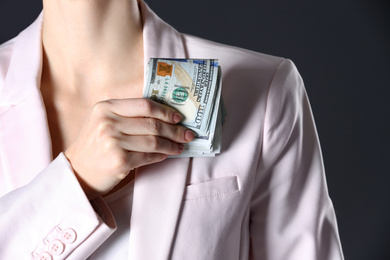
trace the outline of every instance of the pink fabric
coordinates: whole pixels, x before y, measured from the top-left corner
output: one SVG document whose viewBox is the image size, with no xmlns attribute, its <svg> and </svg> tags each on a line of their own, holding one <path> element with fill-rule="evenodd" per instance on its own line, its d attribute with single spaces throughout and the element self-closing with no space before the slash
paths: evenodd
<svg viewBox="0 0 390 260">
<path fill-rule="evenodd" d="M 221 154 L 213 158 L 193 158 L 173 159 L 138 169 L 134 185 L 134 194 L 129 242 L 129 259 L 239 259 L 306 260 L 311 259 L 334 260 L 343 259 L 334 210 L 328 194 L 318 138 L 302 80 L 293 63 L 288 60 L 215 43 L 180 33 L 159 19 L 145 4 L 141 3 L 144 25 L 144 40 L 145 62 L 151 57 L 180 58 L 218 58 L 223 72 L 223 96 L 228 114 L 223 129 Z M 78 183 L 67 160 L 62 154 L 53 161 L 44 105 L 39 92 L 41 65 L 41 44 L 40 35 L 42 14 L 33 24 L 14 39 L 0 47 L 0 259 L 32 259 L 36 256 L 55 253 L 50 247 L 52 241 L 63 244 L 64 250 L 55 259 L 87 259 L 116 229 L 116 223 L 110 209 L 101 198 L 89 203 Z M 67 243 L 61 239 L 66 229 L 74 230 L 77 236 L 75 242 Z"/>
</svg>

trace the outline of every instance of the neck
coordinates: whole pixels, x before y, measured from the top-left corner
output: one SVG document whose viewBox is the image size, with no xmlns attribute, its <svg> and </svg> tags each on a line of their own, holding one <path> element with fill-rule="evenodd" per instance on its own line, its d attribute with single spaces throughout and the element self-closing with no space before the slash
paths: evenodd
<svg viewBox="0 0 390 260">
<path fill-rule="evenodd" d="M 95 91 L 124 86 L 128 86 L 142 78 L 143 74 L 143 53 L 142 24 L 141 17 L 136 0 L 43 0 L 44 11 L 43 30 L 42 35 L 44 54 L 43 77 L 49 78 L 51 82 L 65 86 L 69 91 L 90 93 L 91 87 Z"/>
</svg>

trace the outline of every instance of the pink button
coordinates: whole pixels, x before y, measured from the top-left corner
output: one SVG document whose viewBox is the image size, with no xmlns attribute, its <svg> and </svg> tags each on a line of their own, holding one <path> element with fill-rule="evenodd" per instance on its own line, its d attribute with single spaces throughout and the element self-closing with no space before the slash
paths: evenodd
<svg viewBox="0 0 390 260">
<path fill-rule="evenodd" d="M 52 255 L 51 255 L 47 252 L 43 252 L 41 253 L 35 257 L 35 260 L 52 260 Z"/>
<path fill-rule="evenodd" d="M 74 243 L 77 237 L 76 233 L 73 229 L 69 228 L 65 228 L 60 234 L 60 238 L 62 242 L 66 244 L 70 244 Z"/>
<path fill-rule="evenodd" d="M 64 244 L 61 241 L 56 239 L 51 242 L 50 243 L 48 247 L 49 251 L 52 255 L 58 255 L 62 254 L 65 248 Z"/>
</svg>

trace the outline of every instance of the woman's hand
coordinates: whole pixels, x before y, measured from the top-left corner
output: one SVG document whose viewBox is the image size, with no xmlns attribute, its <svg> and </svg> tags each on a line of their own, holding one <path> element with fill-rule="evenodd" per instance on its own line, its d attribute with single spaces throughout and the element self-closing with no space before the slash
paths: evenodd
<svg viewBox="0 0 390 260">
<path fill-rule="evenodd" d="M 174 109 L 151 100 L 142 98 L 140 99 L 120 99 L 103 101 L 96 104 L 93 108 L 90 116 L 74 143 L 65 151 L 65 155 L 71 163 L 80 183 L 89 199 L 106 193 L 113 188 L 135 168 L 164 160 L 169 155 L 178 155 L 184 150 L 183 143 L 187 143 L 195 137 L 192 131 L 176 124 L 181 120 L 181 114 Z"/>
</svg>

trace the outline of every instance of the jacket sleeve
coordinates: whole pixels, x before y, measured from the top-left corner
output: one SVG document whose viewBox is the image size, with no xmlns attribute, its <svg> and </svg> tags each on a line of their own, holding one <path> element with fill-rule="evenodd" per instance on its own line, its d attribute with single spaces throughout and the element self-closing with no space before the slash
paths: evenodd
<svg viewBox="0 0 390 260">
<path fill-rule="evenodd" d="M 116 225 L 112 215 L 102 199 L 98 198 L 93 201 L 88 201 L 74 174 L 68 161 L 62 153 L 53 162 L 27 185 L 11 192 L 0 198 L 0 259 L 53 259 L 85 259 L 114 232 Z"/>
<path fill-rule="evenodd" d="M 279 66 L 271 84 L 268 95 L 264 125 L 262 148 L 251 205 L 250 231 L 251 235 L 251 259 L 315 260 L 336 260 L 343 259 L 342 251 L 333 206 L 328 194 L 321 152 L 311 110 L 301 77 L 292 62 L 285 59 Z"/>
</svg>

